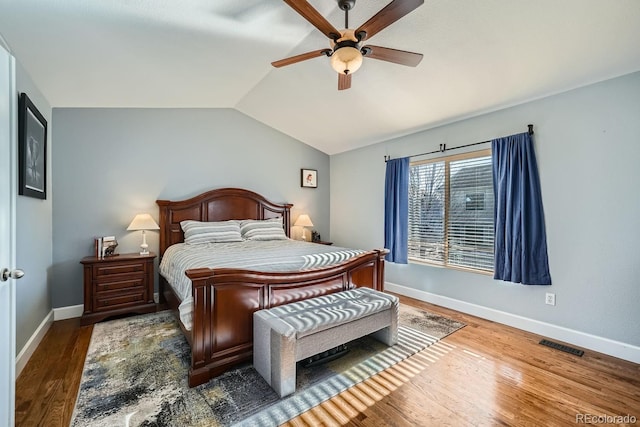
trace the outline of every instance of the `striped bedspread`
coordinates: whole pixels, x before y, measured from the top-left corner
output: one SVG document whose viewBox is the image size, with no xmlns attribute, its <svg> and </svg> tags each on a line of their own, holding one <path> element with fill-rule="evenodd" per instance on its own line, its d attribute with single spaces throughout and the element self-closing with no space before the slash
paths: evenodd
<svg viewBox="0 0 640 427">
<path fill-rule="evenodd" d="M 181 321 L 187 329 L 191 329 L 192 306 L 191 281 L 185 274 L 186 270 L 197 268 L 236 268 L 266 272 L 281 272 L 307 270 L 341 263 L 366 251 L 310 243 L 287 239 L 288 240 L 256 241 L 249 241 L 222 243 L 207 243 L 191 245 L 182 243 L 173 245 L 166 250 L 160 264 L 159 272 L 169 283 L 182 301 L 179 307 Z"/>
</svg>

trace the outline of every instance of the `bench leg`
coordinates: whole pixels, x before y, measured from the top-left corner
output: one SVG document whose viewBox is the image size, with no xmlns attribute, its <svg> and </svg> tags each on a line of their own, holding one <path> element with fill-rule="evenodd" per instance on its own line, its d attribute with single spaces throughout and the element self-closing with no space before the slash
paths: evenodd
<svg viewBox="0 0 640 427">
<path fill-rule="evenodd" d="M 271 386 L 281 398 L 295 392 L 296 388 L 296 379 L 295 338 L 279 335 L 277 331 L 271 330 L 271 365 L 270 369 L 271 379 Z"/>
<path fill-rule="evenodd" d="M 389 326 L 388 326 L 370 335 L 377 340 L 389 346 L 397 345 L 398 339 L 398 328 L 399 310 L 399 306 L 397 302 L 389 309 L 390 322 L 389 320 Z"/>
<path fill-rule="evenodd" d="M 372 337 L 388 346 L 392 346 L 396 344 L 398 339 L 397 328 L 393 329 L 390 325 L 389 327 L 384 328 L 371 334 L 371 338 Z"/>
<path fill-rule="evenodd" d="M 253 361 L 254 368 L 277 393 L 281 397 L 294 393 L 296 386 L 296 330 L 264 309 L 254 313 L 254 338 Z"/>
<path fill-rule="evenodd" d="M 271 386 L 271 353 L 270 349 L 271 343 L 271 328 L 265 319 L 269 317 L 266 316 L 261 311 L 258 315 L 254 315 L 253 346 L 253 365 L 256 370 L 265 380 Z"/>
</svg>

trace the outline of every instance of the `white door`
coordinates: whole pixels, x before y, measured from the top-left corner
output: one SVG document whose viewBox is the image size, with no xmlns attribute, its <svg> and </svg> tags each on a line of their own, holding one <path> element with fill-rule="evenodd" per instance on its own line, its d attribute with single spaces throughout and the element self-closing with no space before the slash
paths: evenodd
<svg viewBox="0 0 640 427">
<path fill-rule="evenodd" d="M 15 273 L 15 237 L 16 163 L 16 120 L 17 95 L 15 85 L 15 66 L 14 59 L 5 49 L 0 46 L 0 427 L 13 426 L 15 409 L 15 281 L 9 277 Z"/>
</svg>

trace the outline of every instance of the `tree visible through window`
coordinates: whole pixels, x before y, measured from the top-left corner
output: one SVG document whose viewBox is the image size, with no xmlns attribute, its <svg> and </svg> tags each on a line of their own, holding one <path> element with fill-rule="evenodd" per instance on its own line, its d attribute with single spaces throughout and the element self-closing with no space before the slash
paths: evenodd
<svg viewBox="0 0 640 427">
<path fill-rule="evenodd" d="M 409 192 L 409 218 L 408 253 L 409 259 L 415 261 L 423 261 L 440 265 L 493 272 L 494 211 L 494 201 L 492 181 L 492 167 L 490 150 L 427 161 L 413 162 L 410 169 Z"/>
</svg>

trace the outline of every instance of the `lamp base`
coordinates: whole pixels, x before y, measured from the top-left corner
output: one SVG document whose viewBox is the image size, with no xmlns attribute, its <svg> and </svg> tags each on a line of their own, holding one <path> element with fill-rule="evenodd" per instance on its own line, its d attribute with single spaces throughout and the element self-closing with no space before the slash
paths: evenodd
<svg viewBox="0 0 640 427">
<path fill-rule="evenodd" d="M 142 230 L 143 241 L 141 245 L 140 244 L 141 248 L 140 255 L 149 255 L 148 246 L 149 246 L 146 241 L 146 235 L 145 230 Z"/>
</svg>

